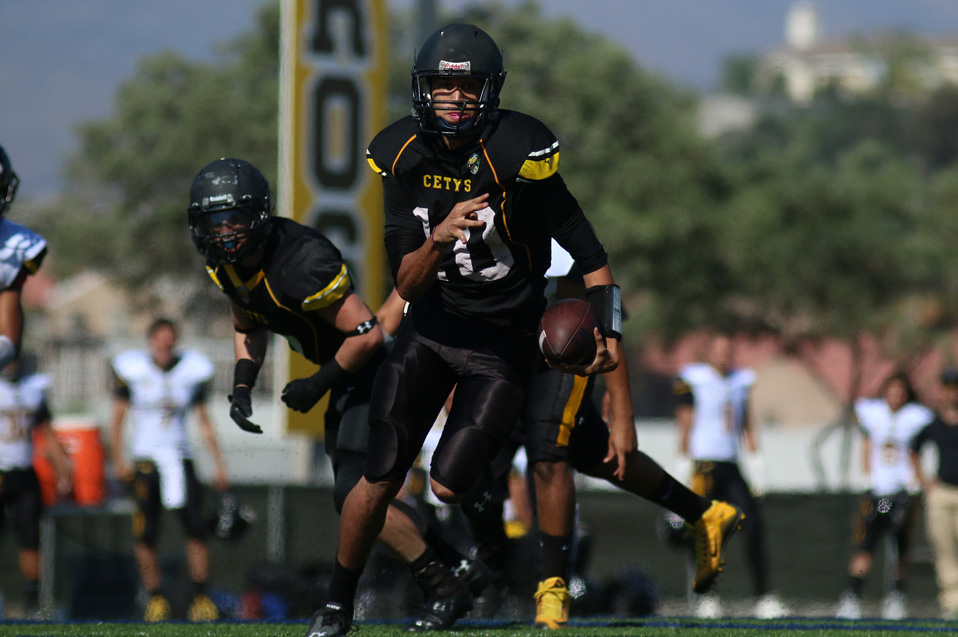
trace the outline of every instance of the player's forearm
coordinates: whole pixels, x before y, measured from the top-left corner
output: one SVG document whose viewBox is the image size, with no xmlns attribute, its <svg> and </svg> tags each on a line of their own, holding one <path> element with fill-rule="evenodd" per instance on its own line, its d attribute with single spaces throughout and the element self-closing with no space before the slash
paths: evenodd
<svg viewBox="0 0 958 637">
<path fill-rule="evenodd" d="M 376 325 L 372 330 L 364 334 L 347 338 L 336 352 L 335 358 L 337 363 L 345 370 L 352 373 L 359 371 L 362 367 L 382 345 L 384 341 L 384 332 Z"/>
<path fill-rule="evenodd" d="M 266 354 L 268 343 L 268 334 L 265 328 L 248 333 L 234 332 L 234 348 L 236 360 L 246 359 L 250 359 L 258 366 L 262 366 Z"/>
<path fill-rule="evenodd" d="M 419 249 L 406 255 L 402 260 L 397 276 L 397 290 L 400 296 L 407 301 L 414 303 L 426 293 L 436 279 L 444 248 L 429 236 Z"/>
<path fill-rule="evenodd" d="M 607 372 L 603 375 L 609 396 L 611 416 L 611 422 L 634 423 L 634 415 L 630 387 L 628 367 L 623 358 L 614 370 Z"/>
<path fill-rule="evenodd" d="M 676 412 L 676 419 L 679 432 L 679 453 L 684 456 L 687 456 L 689 452 L 689 438 L 692 422 L 692 412 L 690 408 L 682 406 L 678 408 Z"/>
</svg>

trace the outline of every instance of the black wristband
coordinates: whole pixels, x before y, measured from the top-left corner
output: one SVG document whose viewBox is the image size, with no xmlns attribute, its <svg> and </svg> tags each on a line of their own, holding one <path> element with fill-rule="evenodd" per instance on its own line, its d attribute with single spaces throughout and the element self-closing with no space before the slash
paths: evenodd
<svg viewBox="0 0 958 637">
<path fill-rule="evenodd" d="M 621 340 L 621 296 L 619 286 L 615 284 L 594 286 L 587 289 L 586 294 L 588 301 L 598 316 L 602 333 L 605 337 L 609 337 Z"/>
<path fill-rule="evenodd" d="M 335 358 L 332 358 L 322 365 L 320 369 L 312 378 L 316 386 L 324 393 L 335 384 L 344 379 L 348 378 L 351 374 L 341 366 Z"/>
<path fill-rule="evenodd" d="M 250 359 L 246 358 L 238 359 L 234 368 L 234 376 L 233 387 L 241 386 L 246 386 L 252 389 L 255 383 L 259 370 L 259 366 Z"/>
</svg>

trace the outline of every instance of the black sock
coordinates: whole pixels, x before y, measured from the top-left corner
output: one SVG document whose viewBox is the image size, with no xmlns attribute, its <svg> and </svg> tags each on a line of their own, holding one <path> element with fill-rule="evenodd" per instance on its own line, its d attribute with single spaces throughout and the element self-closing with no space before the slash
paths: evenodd
<svg viewBox="0 0 958 637">
<path fill-rule="evenodd" d="M 27 608 L 34 608 L 38 606 L 39 600 L 39 591 L 40 587 L 39 580 L 27 580 L 25 584 L 25 601 Z"/>
<path fill-rule="evenodd" d="M 442 597 L 448 597 L 463 592 L 465 587 L 439 559 L 431 548 L 427 547 L 421 556 L 415 559 L 408 567 L 412 576 L 421 586 L 427 598 Z"/>
<path fill-rule="evenodd" d="M 892 590 L 896 592 L 905 593 L 905 583 L 903 579 L 894 579 L 892 582 Z"/>
<path fill-rule="evenodd" d="M 863 577 L 852 576 L 850 579 L 850 585 L 849 587 L 856 597 L 860 597 L 862 593 L 865 581 Z"/>
<path fill-rule="evenodd" d="M 206 581 L 199 582 L 191 582 L 194 597 L 198 595 L 205 594 L 207 586 Z"/>
<path fill-rule="evenodd" d="M 327 604 L 336 604 L 344 608 L 352 609 L 359 580 L 363 572 L 363 568 L 357 569 L 350 569 L 343 566 L 336 559 L 334 563 L 332 574 L 327 595 Z"/>
<path fill-rule="evenodd" d="M 540 544 L 542 556 L 543 580 L 555 577 L 560 577 L 567 581 L 569 577 L 569 565 L 573 538 L 572 534 L 561 536 L 552 536 L 540 532 Z"/>
<path fill-rule="evenodd" d="M 647 499 L 677 514 L 690 524 L 694 524 L 710 506 L 710 501 L 696 494 L 665 472 L 660 482 Z"/>
<path fill-rule="evenodd" d="M 424 535 L 424 539 L 429 548 L 433 550 L 435 554 L 447 567 L 452 568 L 459 566 L 461 561 L 467 557 L 459 552 L 455 547 L 448 543 L 442 538 L 440 533 L 431 525 L 429 525 Z"/>
</svg>

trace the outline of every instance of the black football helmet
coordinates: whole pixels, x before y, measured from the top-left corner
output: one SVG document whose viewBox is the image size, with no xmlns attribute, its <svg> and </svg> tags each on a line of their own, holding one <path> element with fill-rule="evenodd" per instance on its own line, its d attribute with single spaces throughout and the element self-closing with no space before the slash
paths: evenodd
<svg viewBox="0 0 958 637">
<path fill-rule="evenodd" d="M 449 136 L 474 134 L 480 131 L 485 122 L 493 120 L 498 116 L 499 95 L 506 76 L 502 53 L 492 38 L 478 27 L 468 24 L 452 24 L 439 29 L 426 40 L 416 58 L 412 73 L 412 116 L 418 120 L 423 132 L 438 133 Z M 478 110 L 473 117 L 462 119 L 454 126 L 436 117 L 434 109 L 438 103 L 431 99 L 430 79 L 442 76 L 470 76 L 483 80 L 483 86 L 477 103 L 453 102 L 445 104 L 446 108 L 459 108 L 462 112 L 469 106 Z"/>
<path fill-rule="evenodd" d="M 191 185 L 188 221 L 193 241 L 198 251 L 214 263 L 234 263 L 247 257 L 265 244 L 272 230 L 270 189 L 268 181 L 258 169 L 244 159 L 222 158 L 208 164 L 198 172 Z"/>
<path fill-rule="evenodd" d="M 0 218 L 4 215 L 9 205 L 14 200 L 19 184 L 19 180 L 16 174 L 12 169 L 12 165 L 2 146 L 0 146 Z"/>
</svg>

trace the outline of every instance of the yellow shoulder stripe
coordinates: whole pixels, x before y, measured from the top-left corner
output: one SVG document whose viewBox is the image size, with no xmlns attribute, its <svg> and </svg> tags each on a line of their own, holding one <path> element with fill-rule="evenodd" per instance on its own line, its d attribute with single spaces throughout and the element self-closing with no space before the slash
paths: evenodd
<svg viewBox="0 0 958 637">
<path fill-rule="evenodd" d="M 376 164 L 371 155 L 367 153 L 367 162 L 372 169 L 372 170 L 381 175 L 385 172 Z"/>
<path fill-rule="evenodd" d="M 206 265 L 206 269 L 209 275 L 215 284 L 221 289 L 222 291 L 223 287 L 216 273 L 216 269 Z"/>
<path fill-rule="evenodd" d="M 555 153 L 541 155 L 538 153 L 531 154 L 521 167 L 518 175 L 520 178 L 537 181 L 545 179 L 551 176 L 557 172 L 559 167 L 559 158 L 560 154 L 556 148 Z"/>
<path fill-rule="evenodd" d="M 351 284 L 351 278 L 345 264 L 343 264 L 339 273 L 325 288 L 314 294 L 308 297 L 303 301 L 301 306 L 303 311 L 311 311 L 324 308 L 334 303 L 339 300 L 349 291 Z"/>
</svg>

